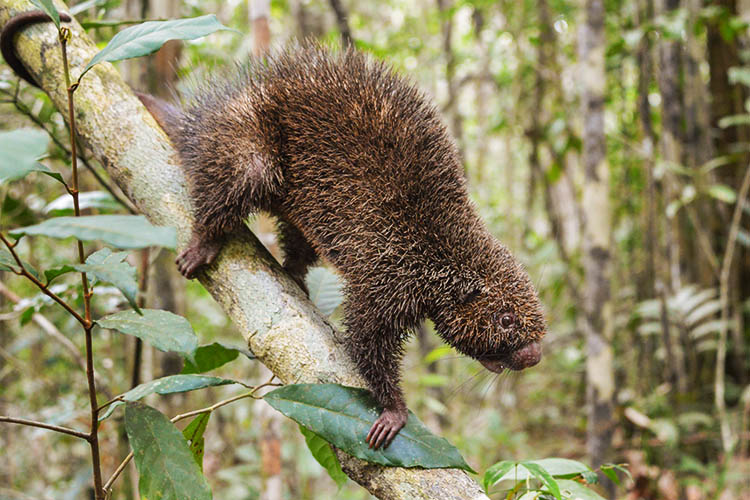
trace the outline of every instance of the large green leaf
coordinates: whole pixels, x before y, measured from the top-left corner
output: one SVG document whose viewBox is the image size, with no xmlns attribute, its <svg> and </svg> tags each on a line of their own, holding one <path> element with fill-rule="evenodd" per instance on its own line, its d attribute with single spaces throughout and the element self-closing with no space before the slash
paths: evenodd
<svg viewBox="0 0 750 500">
<path fill-rule="evenodd" d="M 211 413 L 212 412 L 205 412 L 200 414 L 194 419 L 190 423 L 183 431 L 183 435 L 187 442 L 194 459 L 202 471 L 203 469 L 203 457 L 205 449 L 205 440 L 204 435 Z"/>
<path fill-rule="evenodd" d="M 13 230 L 9 233 L 15 237 L 22 235 L 41 235 L 56 238 L 63 238 L 74 237 L 84 241 L 99 240 L 118 248 L 134 249 L 155 246 L 163 246 L 169 248 L 176 248 L 176 230 L 171 227 L 153 226 L 144 216 L 122 215 L 97 215 L 95 216 L 69 217 L 59 217 L 48 219 L 39 224 Z"/>
<path fill-rule="evenodd" d="M 99 52 L 86 66 L 80 78 L 96 64 L 107 61 L 112 62 L 147 55 L 157 50 L 165 43 L 170 40 L 190 40 L 202 37 L 219 30 L 229 29 L 218 21 L 215 15 L 207 15 L 194 18 L 165 21 L 149 21 L 123 30 L 113 37 L 104 49 Z"/>
<path fill-rule="evenodd" d="M 327 471 L 329 475 L 340 488 L 346 483 L 347 477 L 341 467 L 340 463 L 331 446 L 327 441 L 313 432 L 301 425 L 299 427 L 305 439 L 307 445 L 311 453 L 318 463 Z"/>
<path fill-rule="evenodd" d="M 371 450 L 365 440 L 368 431 L 380 413 L 380 409 L 369 391 L 335 384 L 296 384 L 282 387 L 266 394 L 263 398 L 272 406 L 308 429 L 322 437 L 340 449 L 354 456 L 371 462 L 390 466 L 436 468 L 459 468 L 473 472 L 455 447 L 446 440 L 433 434 L 410 412 L 407 423 L 386 449 Z"/>
<path fill-rule="evenodd" d="M 156 410 L 140 403 L 128 402 L 125 413 L 125 427 L 139 474 L 139 491 L 141 498 L 152 500 L 212 500 L 212 494 L 209 486 L 194 458 L 182 433 L 170 422 L 168 418 Z"/>
<path fill-rule="evenodd" d="M 249 350 L 236 347 L 228 346 L 218 342 L 215 342 L 211 344 L 198 347 L 194 353 L 193 361 L 186 360 L 185 364 L 181 373 L 185 374 L 196 373 L 203 373 L 219 367 L 237 358 L 240 353 L 251 359 L 255 359 L 255 357 Z"/>
<path fill-rule="evenodd" d="M 148 395 L 156 393 L 161 395 L 185 392 L 201 389 L 208 387 L 239 383 L 229 379 L 199 375 L 184 375 L 180 374 L 160 378 L 141 384 L 122 395 L 123 402 L 117 402 L 110 404 L 104 413 L 100 416 L 100 420 L 105 419 L 111 415 L 117 406 L 123 405 L 125 401 L 137 401 Z"/>
<path fill-rule="evenodd" d="M 164 310 L 142 309 L 142 316 L 132 310 L 124 311 L 109 315 L 97 321 L 100 327 L 114 329 L 126 334 L 138 337 L 162 351 L 174 351 L 190 359 L 197 347 L 197 338 L 189 322 L 183 317 Z"/>
<path fill-rule="evenodd" d="M 79 206 L 81 210 L 93 208 L 110 211 L 116 211 L 121 209 L 121 205 L 113 198 L 111 194 L 105 191 L 90 191 L 79 193 Z M 44 209 L 44 212 L 55 216 L 70 215 L 74 214 L 73 198 L 67 194 L 57 198 L 48 204 Z"/>
<path fill-rule="evenodd" d="M 49 138 L 45 132 L 32 129 L 18 129 L 7 132 L 0 132 L 0 183 L 20 179 L 24 177 L 31 171 L 43 169 L 50 170 L 37 162 L 38 159 L 45 154 Z"/>
<path fill-rule="evenodd" d="M 308 272 L 305 279 L 309 292 L 309 298 L 321 312 L 325 316 L 329 316 L 343 301 L 342 285 L 337 275 L 324 267 L 315 267 Z"/>
<path fill-rule="evenodd" d="M 136 279 L 136 269 L 127 262 L 124 261 L 128 254 L 127 252 L 118 252 L 114 253 L 108 248 L 104 248 L 88 256 L 85 264 L 77 264 L 73 266 L 76 270 L 95 276 L 98 279 L 112 284 L 120 290 L 126 298 L 131 306 L 135 311 L 140 312 L 136 299 L 138 289 L 138 285 Z"/>
</svg>

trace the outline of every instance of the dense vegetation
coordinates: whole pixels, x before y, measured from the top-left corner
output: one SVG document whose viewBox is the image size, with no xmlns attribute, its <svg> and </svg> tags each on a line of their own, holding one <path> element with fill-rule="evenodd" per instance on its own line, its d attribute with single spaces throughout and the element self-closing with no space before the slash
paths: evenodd
<svg viewBox="0 0 750 500">
<path fill-rule="evenodd" d="M 550 328 L 542 365 L 522 373 L 493 376 L 441 345 L 428 324 L 415 333 L 404 360 L 404 380 L 409 406 L 432 431 L 449 439 L 476 472 L 510 471 L 511 462 L 557 456 L 596 465 L 627 463 L 630 473 L 613 492 L 603 476 L 597 491 L 623 498 L 747 498 L 750 473 L 750 327 L 750 207 L 747 203 L 750 123 L 747 13 L 733 0 L 708 3 L 692 0 L 620 2 L 465 0 L 353 2 L 288 0 L 271 3 L 270 46 L 288 43 L 292 38 L 315 37 L 331 43 L 352 43 L 393 65 L 433 96 L 459 145 L 473 198 L 492 231 L 527 265 L 547 309 Z M 75 428 L 85 427 L 90 417 L 83 330 L 77 320 L 21 275 L 6 251 L 0 273 L 0 413 Z M 70 270 L 59 266 L 78 261 L 78 248 L 70 242 L 29 235 L 14 249 L 31 268 L 60 271 L 48 289 L 97 319 L 133 305 L 185 315 L 203 346 L 218 342 L 240 348 L 242 338 L 201 285 L 177 276 L 169 249 L 133 250 L 125 262 L 100 243 L 86 243 L 86 260 Z M 247 399 L 216 409 L 207 424 L 196 419 L 191 431 L 205 425 L 202 469 L 216 498 L 368 498 L 365 490 L 337 475 L 341 490 L 314 460 L 297 425 L 260 402 Z M 84 2 L 76 17 L 103 46 L 126 24 L 147 19 L 194 17 L 211 13 L 236 32 L 224 30 L 189 42 L 170 42 L 154 56 L 117 63 L 133 87 L 164 96 L 219 67 L 264 51 L 263 17 L 251 16 L 246 2 L 98 1 Z M 0 429 L 0 498 L 82 498 L 92 482 L 89 444 L 43 430 L 2 423 Z M 167 354 L 117 332 L 90 327 L 100 404 L 144 382 L 164 376 L 203 370 L 184 366 L 175 346 L 160 346 Z M 0 132 L 32 127 L 50 134 L 44 163 L 72 186 L 70 148 L 64 119 L 46 95 L 0 66 Z M 71 198 L 57 179 L 35 172 L 18 181 L 0 183 L 0 234 L 74 212 Z M 215 369 L 202 391 L 144 398 L 169 417 L 248 393 L 247 389 L 217 380 L 239 380 L 255 388 L 270 378 L 268 372 L 241 349 L 214 349 L 233 361 Z M 132 207 L 86 150 L 79 161 L 82 215 L 127 214 Z M 132 431 L 121 408 L 100 426 L 101 469 L 110 474 L 127 454 Z M 312 299 L 334 324 L 341 321 L 340 294 L 333 275 L 321 269 L 308 276 Z M 251 221 L 256 234 L 278 258 L 271 222 L 261 216 Z M 133 498 L 137 489 L 135 469 L 127 469 L 112 498 Z M 90 308 L 77 271 L 97 276 Z M 107 258 L 109 267 L 122 271 L 119 281 L 95 272 Z M 47 143 L 45 134 L 23 133 L 35 145 Z M 506 498 L 502 484 L 490 488 L 490 497 Z M 129 422 L 153 417 L 144 410 Z"/>
</svg>

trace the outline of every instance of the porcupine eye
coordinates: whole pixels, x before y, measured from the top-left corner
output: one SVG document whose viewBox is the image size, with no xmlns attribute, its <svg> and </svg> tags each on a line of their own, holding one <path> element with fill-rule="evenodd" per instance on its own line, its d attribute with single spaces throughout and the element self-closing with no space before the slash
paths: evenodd
<svg viewBox="0 0 750 500">
<path fill-rule="evenodd" d="M 506 329 L 511 327 L 515 322 L 515 318 L 513 314 L 511 313 L 505 313 L 501 316 L 500 320 L 501 326 Z"/>
</svg>

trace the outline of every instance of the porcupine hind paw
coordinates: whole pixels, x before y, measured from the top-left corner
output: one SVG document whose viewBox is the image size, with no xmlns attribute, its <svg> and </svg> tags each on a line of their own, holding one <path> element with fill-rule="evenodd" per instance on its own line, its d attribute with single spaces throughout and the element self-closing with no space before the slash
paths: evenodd
<svg viewBox="0 0 750 500">
<path fill-rule="evenodd" d="M 194 235 L 187 249 L 180 253 L 176 259 L 176 263 L 181 274 L 188 279 L 194 278 L 196 273 L 202 266 L 212 264 L 222 247 L 224 242 L 223 239 L 218 238 L 211 239 L 202 237 L 198 235 Z"/>
<path fill-rule="evenodd" d="M 406 423 L 408 416 L 406 408 L 385 408 L 382 412 L 369 431 L 366 438 L 370 448 L 377 449 L 381 447 L 386 448 L 400 430 Z"/>
</svg>

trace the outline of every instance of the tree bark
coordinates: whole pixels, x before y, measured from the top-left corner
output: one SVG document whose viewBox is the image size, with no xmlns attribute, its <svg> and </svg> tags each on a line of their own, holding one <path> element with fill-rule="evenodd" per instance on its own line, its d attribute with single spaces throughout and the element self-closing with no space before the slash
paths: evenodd
<svg viewBox="0 0 750 500">
<path fill-rule="evenodd" d="M 585 21 L 582 26 L 580 40 L 581 79 L 584 127 L 583 142 L 583 162 L 584 170 L 583 203 L 585 209 L 583 265 L 585 274 L 584 291 L 584 314 L 583 323 L 587 349 L 586 375 L 588 416 L 587 429 L 587 448 L 592 466 L 597 467 L 609 459 L 613 426 L 613 401 L 615 389 L 612 342 L 613 334 L 613 311 L 610 294 L 611 280 L 611 221 L 609 197 L 609 175 L 606 154 L 604 123 L 604 106 L 606 82 L 605 66 L 604 9 L 603 0 L 587 0 L 585 6 Z"/>
<path fill-rule="evenodd" d="M 247 341 L 249 348 L 284 383 L 329 382 L 363 387 L 364 383 L 346 354 L 340 340 L 343 334 L 337 331 L 320 316 L 314 307 L 251 233 L 247 232 L 232 237 L 213 266 L 200 276 L 200 281 L 225 310 Z M 129 198 L 153 224 L 177 227 L 178 247 L 184 249 L 191 235 L 193 220 L 186 182 L 176 154 L 165 134 L 123 81 L 112 65 L 106 63 L 97 66 L 86 75 L 76 93 L 76 120 L 81 141 L 97 158 Z M 382 467 L 339 453 L 343 468 L 350 477 L 380 499 L 488 499 L 478 485 L 463 471 L 452 469 L 429 470 Z M 21 59 L 58 109 L 67 109 L 67 93 L 62 75 L 61 55 L 54 26 L 50 24 L 30 27 L 17 37 L 17 49 Z M 76 21 L 67 24 L 72 33 L 69 49 L 72 75 L 80 74 L 84 65 L 99 51 Z M 0 29 L 14 15 L 34 8 L 29 2 L 22 0 L 0 0 Z M 56 3 L 61 10 L 67 10 L 63 4 Z"/>
</svg>

